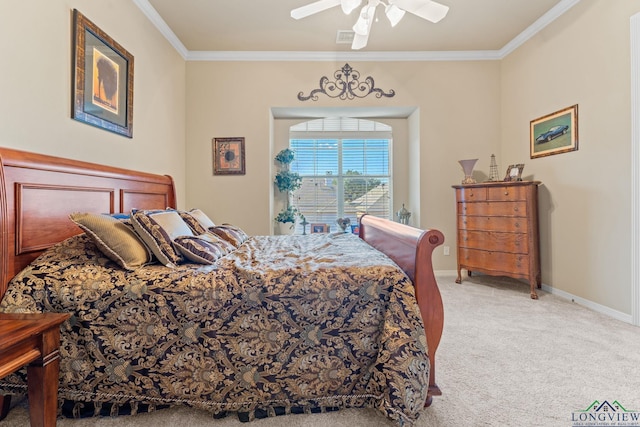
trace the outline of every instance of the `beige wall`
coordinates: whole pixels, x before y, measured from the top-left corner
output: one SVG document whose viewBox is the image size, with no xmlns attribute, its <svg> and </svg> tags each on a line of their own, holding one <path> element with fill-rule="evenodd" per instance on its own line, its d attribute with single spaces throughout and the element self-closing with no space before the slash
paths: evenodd
<svg viewBox="0 0 640 427">
<path fill-rule="evenodd" d="M 580 3 L 502 61 L 502 149 L 500 153 L 501 164 L 525 162 L 525 176 L 541 181 L 540 206 L 542 277 L 543 283 L 571 294 L 627 314 L 631 312 L 631 272 L 630 243 L 631 207 L 630 162 L 630 44 L 629 17 L 640 10 L 640 1 L 587 0 Z M 529 121 L 569 106 L 578 103 L 579 151 L 535 159 L 529 159 Z"/>
<path fill-rule="evenodd" d="M 0 72 L 0 145 L 175 176 L 180 207 L 201 207 L 218 222 L 233 222 L 253 234 L 272 233 L 274 154 L 283 143 L 290 120 L 272 117 L 273 107 L 410 107 L 410 117 L 392 121 L 397 128 L 393 167 L 398 174 L 394 210 L 406 202 L 416 226 L 442 229 L 453 254 L 446 258 L 439 249 L 433 260 L 437 270 L 455 270 L 455 209 L 452 185 L 462 181 L 459 159 L 479 158 L 475 175 L 479 181 L 488 175 L 490 155 L 495 152 L 501 174 L 508 164 L 525 162 L 525 177 L 542 181 L 540 200 L 543 283 L 627 315 L 631 311 L 630 260 L 630 102 L 629 17 L 640 10 L 640 0 L 584 0 L 502 61 L 349 63 L 364 76 L 373 76 L 378 87 L 397 91 L 394 98 L 341 101 L 320 96 L 319 101 L 298 102 L 296 95 L 316 88 L 320 76 L 331 76 L 344 62 L 185 62 L 132 2 L 51 0 L 38 2 L 0 2 L 0 53 L 4 59 Z M 135 56 L 134 139 L 125 138 L 70 119 L 71 67 L 71 10 L 76 7 Z M 529 121 L 572 104 L 579 104 L 579 151 L 537 159 L 529 159 Z M 213 176 L 211 139 L 229 136 L 246 137 L 247 172 L 245 176 Z"/>
<path fill-rule="evenodd" d="M 184 202 L 185 138 L 185 62 L 135 5 L 129 1 L 51 0 L 29 1 L 0 1 L 0 55 L 2 59 L 0 70 L 0 146 L 20 149 L 156 173 L 170 174 L 174 177 L 178 190 L 179 204 Z M 71 119 L 72 11 L 76 8 L 134 56 L 134 92 L 133 139 L 127 138 Z"/>
<path fill-rule="evenodd" d="M 452 185 L 461 182 L 462 172 L 456 160 L 468 158 L 481 158 L 477 168 L 488 174 L 490 155 L 499 151 L 500 98 L 499 63 L 495 61 L 486 62 L 350 63 L 363 77 L 372 76 L 377 86 L 385 90 L 394 89 L 396 97 L 379 99 L 372 96 L 356 100 L 337 100 L 319 95 L 319 101 L 297 101 L 298 92 L 308 93 L 317 86 L 321 76 L 330 76 L 345 63 L 255 62 L 188 62 L 187 71 L 187 206 L 204 209 L 215 221 L 235 223 L 251 234 L 272 234 L 274 209 L 271 202 L 273 192 L 274 154 L 287 143 L 286 132 L 292 121 L 281 122 L 270 113 L 273 107 L 307 108 L 312 107 L 340 108 L 353 107 L 407 107 L 414 112 L 409 119 L 395 119 L 391 122 L 399 128 L 394 140 L 394 169 L 402 186 L 395 189 L 394 210 L 398 210 L 404 201 L 419 221 L 418 226 L 437 228 L 444 232 L 448 245 L 455 247 L 455 209 Z M 212 172 L 212 137 L 244 136 L 246 144 L 246 176 L 214 176 Z M 441 250 L 435 256 L 437 269 L 455 270 L 455 255 L 444 257 Z M 272 141 L 273 129 L 278 130 Z"/>
</svg>

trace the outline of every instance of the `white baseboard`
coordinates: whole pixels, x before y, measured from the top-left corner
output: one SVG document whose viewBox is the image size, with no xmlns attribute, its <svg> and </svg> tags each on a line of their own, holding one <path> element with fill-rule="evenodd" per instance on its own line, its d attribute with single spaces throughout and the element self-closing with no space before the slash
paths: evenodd
<svg viewBox="0 0 640 427">
<path fill-rule="evenodd" d="M 437 277 L 439 275 L 446 276 L 444 275 L 449 276 L 454 275 L 452 276 L 457 276 L 457 270 L 436 270 L 438 271 L 434 271 L 434 273 Z"/>
<path fill-rule="evenodd" d="M 555 295 L 567 300 L 571 301 L 595 311 L 626 323 L 633 324 L 633 319 L 632 315 L 620 312 L 611 308 L 571 294 L 543 283 L 541 288 L 546 292 Z M 439 270 L 433 272 L 437 276 L 452 276 L 450 275 L 457 276 L 457 270 Z"/>
<path fill-rule="evenodd" d="M 600 313 L 621 321 L 631 324 L 633 323 L 632 315 L 620 312 L 611 308 L 577 296 L 550 286 L 542 284 L 542 289 L 547 292 L 558 296 L 581 305 Z"/>
</svg>

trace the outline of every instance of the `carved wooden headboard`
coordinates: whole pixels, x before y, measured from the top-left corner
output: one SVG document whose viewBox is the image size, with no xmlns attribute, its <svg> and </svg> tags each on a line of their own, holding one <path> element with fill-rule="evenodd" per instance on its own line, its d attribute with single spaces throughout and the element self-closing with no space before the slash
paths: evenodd
<svg viewBox="0 0 640 427">
<path fill-rule="evenodd" d="M 128 212 L 133 208 L 144 209 L 163 209 L 167 207 L 176 207 L 175 187 L 171 176 L 151 174 L 51 156 L 4 148 L 0 149 L 0 301 L 4 295 L 8 282 L 20 271 L 47 248 L 82 231 L 68 217 L 71 212 L 113 213 Z"/>
</svg>

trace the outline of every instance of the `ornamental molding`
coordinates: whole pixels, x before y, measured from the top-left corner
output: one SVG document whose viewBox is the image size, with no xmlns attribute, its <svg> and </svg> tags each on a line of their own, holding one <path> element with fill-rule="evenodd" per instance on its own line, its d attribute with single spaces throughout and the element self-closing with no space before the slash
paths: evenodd
<svg viewBox="0 0 640 427">
<path fill-rule="evenodd" d="M 379 88 L 376 88 L 374 79 L 370 75 L 361 81 L 360 78 L 360 72 L 354 69 L 347 63 L 340 69 L 335 71 L 333 75 L 335 80 L 331 80 L 326 76 L 321 77 L 319 83 L 319 87 L 312 90 L 306 97 L 302 91 L 298 93 L 298 100 L 305 101 L 309 100 L 318 101 L 318 94 L 323 94 L 331 98 L 338 98 L 342 100 L 352 100 L 356 98 L 364 98 L 374 93 L 377 98 L 396 96 L 393 88 L 387 92 Z"/>
</svg>

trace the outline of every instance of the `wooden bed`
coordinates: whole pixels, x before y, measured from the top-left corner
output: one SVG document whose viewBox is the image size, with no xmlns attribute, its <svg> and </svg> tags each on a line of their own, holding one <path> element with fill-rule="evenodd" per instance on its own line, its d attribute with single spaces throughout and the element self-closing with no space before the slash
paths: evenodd
<svg viewBox="0 0 640 427">
<path fill-rule="evenodd" d="M 176 206 L 175 187 L 171 177 L 134 171 L 0 147 L 0 299 L 4 296 L 9 281 L 47 248 L 82 231 L 69 220 L 69 214 L 75 212 L 128 213 L 132 208 L 145 209 L 162 209 Z M 360 237 L 372 246 L 386 254 L 402 268 L 413 282 L 420 311 L 425 327 L 431 368 L 430 372 L 427 405 L 431 404 L 432 396 L 441 394 L 435 380 L 435 358 L 443 327 L 443 305 L 432 268 L 432 251 L 444 241 L 442 233 L 437 230 L 422 230 L 372 216 L 366 215 L 361 218 Z"/>
</svg>

